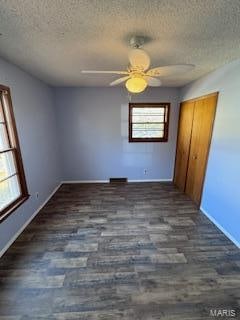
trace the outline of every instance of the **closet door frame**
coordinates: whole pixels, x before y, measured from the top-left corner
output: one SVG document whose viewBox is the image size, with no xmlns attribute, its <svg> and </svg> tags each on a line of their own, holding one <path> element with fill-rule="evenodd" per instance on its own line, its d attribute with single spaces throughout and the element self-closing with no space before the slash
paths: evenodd
<svg viewBox="0 0 240 320">
<path fill-rule="evenodd" d="M 212 140 L 212 137 L 215 119 L 216 115 L 217 105 L 219 93 L 218 91 L 208 94 L 187 100 L 183 100 L 180 104 L 180 105 L 185 102 L 191 102 L 193 103 L 197 101 L 206 99 L 212 97 L 216 97 L 216 105 L 212 123 L 211 128 L 211 132 L 207 148 L 207 155 L 206 160 L 204 173 L 203 177 L 203 181 L 201 187 L 201 194 L 200 199 L 198 205 L 197 203 L 198 208 L 200 208 L 205 180 L 208 162 L 209 158 L 209 154 Z M 176 147 L 175 158 L 174 177 L 175 180 L 176 170 L 176 160 L 178 144 L 179 131 L 180 125 L 179 120 L 180 122 L 181 108 L 179 111 L 178 127 L 178 131 Z M 190 150 L 191 146 L 192 136 L 190 138 L 189 153 L 187 165 L 186 177 L 185 184 L 184 193 L 186 189 L 187 178 L 189 163 Z M 193 113 L 193 120 L 194 118 L 194 111 Z M 191 135 L 192 133 L 192 128 L 191 130 Z M 195 104 L 194 107 L 195 109 Z"/>
</svg>

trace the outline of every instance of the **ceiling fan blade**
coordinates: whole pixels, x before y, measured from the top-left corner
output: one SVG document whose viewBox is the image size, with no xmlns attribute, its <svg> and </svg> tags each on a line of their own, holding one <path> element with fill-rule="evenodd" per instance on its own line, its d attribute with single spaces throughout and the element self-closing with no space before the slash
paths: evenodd
<svg viewBox="0 0 240 320">
<path fill-rule="evenodd" d="M 126 71 L 108 71 L 92 70 L 83 70 L 80 72 L 87 74 L 128 74 L 128 72 Z"/>
<path fill-rule="evenodd" d="M 122 77 L 118 79 L 117 79 L 109 84 L 111 85 L 109 86 L 114 86 L 119 84 L 125 81 L 131 77 L 129 76 L 125 76 L 127 77 Z"/>
<path fill-rule="evenodd" d="M 139 68 L 143 70 L 143 71 L 148 69 L 150 65 L 150 59 L 149 55 L 143 50 L 138 48 L 136 49 L 132 49 L 129 53 L 129 59 L 131 66 L 135 68 Z"/>
<path fill-rule="evenodd" d="M 154 87 L 158 87 L 162 85 L 162 83 L 160 79 L 158 79 L 148 76 L 144 76 L 144 77 L 147 82 L 149 86 Z"/>
<path fill-rule="evenodd" d="M 157 76 L 164 77 L 181 74 L 193 70 L 195 66 L 191 64 L 184 64 L 182 65 L 172 65 L 160 67 L 157 67 L 149 70 L 146 75 L 151 76 Z"/>
</svg>

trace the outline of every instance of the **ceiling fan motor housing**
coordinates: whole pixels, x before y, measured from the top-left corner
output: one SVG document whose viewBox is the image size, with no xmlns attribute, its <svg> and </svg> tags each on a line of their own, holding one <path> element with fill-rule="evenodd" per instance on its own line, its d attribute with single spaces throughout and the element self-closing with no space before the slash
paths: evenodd
<svg viewBox="0 0 240 320">
<path fill-rule="evenodd" d="M 137 49 L 135 48 L 139 48 L 142 47 L 145 42 L 145 40 L 143 36 L 134 36 L 130 39 L 130 43 L 129 41 L 131 47 Z"/>
</svg>

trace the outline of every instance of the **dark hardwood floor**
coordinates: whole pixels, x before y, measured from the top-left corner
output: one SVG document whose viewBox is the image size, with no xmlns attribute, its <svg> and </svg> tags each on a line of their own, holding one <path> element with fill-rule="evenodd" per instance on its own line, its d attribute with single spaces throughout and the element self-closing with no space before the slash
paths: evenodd
<svg viewBox="0 0 240 320">
<path fill-rule="evenodd" d="M 210 309 L 233 309 L 239 313 L 240 297 L 240 252 L 195 206 L 187 197 L 170 184 L 150 183 L 134 183 L 123 185 L 101 184 L 63 185 L 51 200 L 0 260 L 0 320 L 64 320 L 153 320 L 158 319 L 167 320 L 186 320 L 211 319 Z"/>
</svg>

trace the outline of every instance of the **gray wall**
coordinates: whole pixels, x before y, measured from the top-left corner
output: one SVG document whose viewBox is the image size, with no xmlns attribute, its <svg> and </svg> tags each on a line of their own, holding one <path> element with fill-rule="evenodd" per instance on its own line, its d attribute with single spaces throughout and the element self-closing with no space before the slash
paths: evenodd
<svg viewBox="0 0 240 320">
<path fill-rule="evenodd" d="M 178 113 L 178 100 L 179 90 L 176 88 L 155 88 L 149 89 L 144 93 L 133 98 L 132 102 L 171 102 L 170 118 L 169 139 L 168 143 L 128 143 L 128 99 L 126 91 L 122 86 L 118 88 L 56 88 L 55 93 L 61 150 L 63 180 L 106 180 L 110 177 L 127 177 L 131 180 L 166 179 L 172 179 L 173 175 L 177 129 Z M 144 169 L 148 171 L 144 176 Z"/>
<path fill-rule="evenodd" d="M 12 96 L 14 111 L 20 143 L 25 171 L 29 192 L 32 197 L 27 201 L 4 221 L 0 225 L 0 251 L 32 215 L 37 208 L 43 203 L 53 190 L 59 183 L 60 172 L 58 166 L 58 143 L 56 129 L 56 124 L 53 94 L 52 90 L 40 81 L 32 77 L 15 66 L 0 59 L 0 83 L 10 87 Z M 34 197 L 36 192 L 39 192 L 39 198 Z"/>
<path fill-rule="evenodd" d="M 213 134 L 203 193 L 202 204 L 202 208 L 217 225 L 224 230 L 226 234 L 240 246 L 240 189 L 239 185 L 240 177 L 240 59 L 215 71 L 183 88 L 181 94 L 181 99 L 184 100 L 207 94 L 212 92 L 219 91 L 219 96 Z"/>
</svg>

